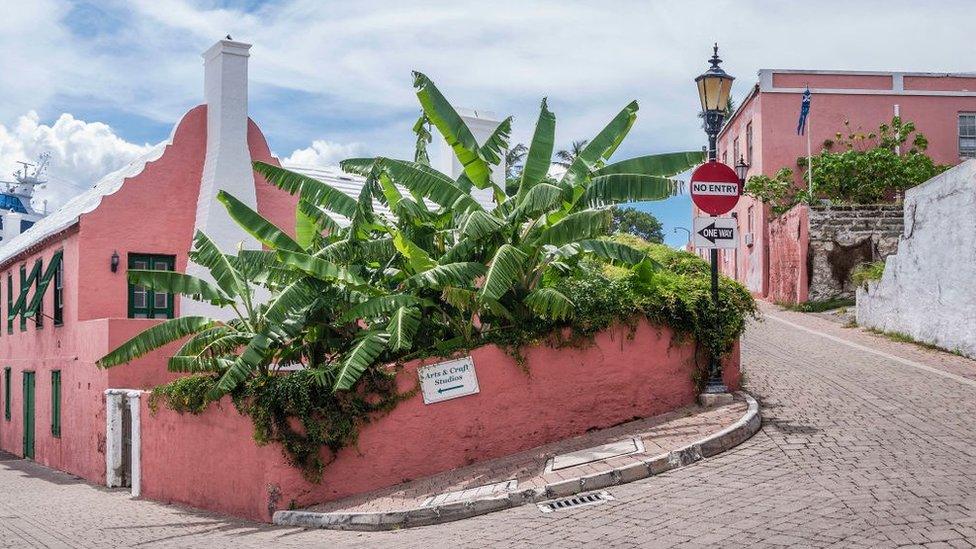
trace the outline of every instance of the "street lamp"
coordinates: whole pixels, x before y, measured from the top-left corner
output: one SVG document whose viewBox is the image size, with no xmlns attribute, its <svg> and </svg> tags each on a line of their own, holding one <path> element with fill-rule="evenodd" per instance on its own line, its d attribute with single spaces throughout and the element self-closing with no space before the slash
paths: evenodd
<svg viewBox="0 0 976 549">
<path fill-rule="evenodd" d="M 740 182 L 744 183 L 746 179 L 750 165 L 745 162 L 743 157 L 740 154 L 740 158 L 734 167 L 736 173 L 740 181 Z"/>
<path fill-rule="evenodd" d="M 713 48 L 713 55 L 709 61 L 711 67 L 695 79 L 697 85 L 703 113 L 705 130 L 709 140 L 708 149 L 708 161 L 716 161 L 716 141 L 724 118 L 732 84 L 734 77 L 728 74 L 719 66 L 722 61 L 717 55 L 718 47 L 716 42 Z"/>
<path fill-rule="evenodd" d="M 718 56 L 718 47 L 716 42 L 713 48 L 713 55 L 709 61 L 711 67 L 695 79 L 701 103 L 705 131 L 708 137 L 708 162 L 716 162 L 716 150 L 717 138 L 722 126 L 734 77 L 726 73 L 720 66 L 721 60 Z M 704 394 L 721 394 L 729 392 L 723 381 L 721 363 L 716 353 L 710 357 L 709 368 L 709 377 L 704 390 Z M 715 309 L 719 310 L 718 271 L 718 249 L 710 248 L 711 295 Z M 740 180 L 744 177 L 745 171 L 741 172 L 736 165 L 736 174 Z"/>
<path fill-rule="evenodd" d="M 673 227 L 673 233 L 677 234 L 679 230 L 685 231 L 687 234 L 687 242 L 686 246 L 691 248 L 692 237 L 691 230 L 685 227 L 679 226 Z"/>
</svg>

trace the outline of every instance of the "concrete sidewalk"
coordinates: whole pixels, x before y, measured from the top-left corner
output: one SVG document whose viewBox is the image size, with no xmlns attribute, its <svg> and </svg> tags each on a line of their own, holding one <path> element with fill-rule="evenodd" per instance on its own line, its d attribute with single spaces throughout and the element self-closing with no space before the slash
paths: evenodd
<svg viewBox="0 0 976 549">
<path fill-rule="evenodd" d="M 746 440 L 760 428 L 757 402 L 745 393 L 738 393 L 731 404 L 710 408 L 690 406 L 666 414 L 634 421 L 535 448 L 527 451 L 405 483 L 397 486 L 295 511 L 278 511 L 274 518 L 275 524 L 336 529 L 378 530 L 443 523 L 521 505 L 559 498 L 638 480 L 692 463 L 730 448 Z"/>
</svg>

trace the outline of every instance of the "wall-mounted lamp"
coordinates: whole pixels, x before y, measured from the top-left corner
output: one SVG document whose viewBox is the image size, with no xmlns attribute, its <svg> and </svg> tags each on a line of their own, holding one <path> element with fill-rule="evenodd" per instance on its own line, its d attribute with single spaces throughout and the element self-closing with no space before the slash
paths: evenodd
<svg viewBox="0 0 976 549">
<path fill-rule="evenodd" d="M 120 257 L 117 251 L 114 251 L 111 257 L 111 272 L 117 272 L 120 260 Z"/>
<path fill-rule="evenodd" d="M 745 162 L 744 158 L 740 154 L 740 159 L 736 163 L 734 167 L 736 173 L 741 182 L 744 182 L 749 171 L 750 165 Z"/>
</svg>

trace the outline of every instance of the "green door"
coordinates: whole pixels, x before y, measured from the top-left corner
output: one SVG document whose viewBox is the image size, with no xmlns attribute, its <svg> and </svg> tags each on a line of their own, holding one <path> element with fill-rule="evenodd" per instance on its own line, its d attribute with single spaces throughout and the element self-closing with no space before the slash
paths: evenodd
<svg viewBox="0 0 976 549">
<path fill-rule="evenodd" d="M 24 424 L 23 445 L 23 457 L 32 459 L 34 458 L 35 440 L 35 373 L 24 371 L 23 376 L 23 420 Z"/>
</svg>

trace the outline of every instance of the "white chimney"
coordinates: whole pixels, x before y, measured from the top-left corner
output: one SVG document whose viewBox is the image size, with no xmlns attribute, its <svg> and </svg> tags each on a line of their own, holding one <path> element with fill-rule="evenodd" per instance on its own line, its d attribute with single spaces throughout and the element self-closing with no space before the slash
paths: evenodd
<svg viewBox="0 0 976 549">
<path fill-rule="evenodd" d="M 220 40 L 203 54 L 204 62 L 205 99 L 207 107 L 207 148 L 198 201 L 195 228 L 204 232 L 226 253 L 235 253 L 241 241 L 248 249 L 259 249 L 258 242 L 248 235 L 230 218 L 222 204 L 215 199 L 219 190 L 224 190 L 252 208 L 256 209 L 256 192 L 247 140 L 248 117 L 247 94 L 248 77 L 247 64 L 251 45 L 229 40 Z"/>
<path fill-rule="evenodd" d="M 459 108 L 457 112 L 471 131 L 478 145 L 482 147 L 501 122 L 493 112 Z M 439 160 L 438 166 L 439 170 L 455 179 L 461 176 L 463 168 L 446 141 L 441 138 L 438 152 Z M 501 188 L 505 188 L 504 150 L 500 152 L 503 159 L 501 165 L 491 166 L 491 180 Z M 480 204 L 487 206 L 493 205 L 493 189 L 480 189 L 474 188 L 471 193 Z"/>
<path fill-rule="evenodd" d="M 248 83 L 247 64 L 251 45 L 230 40 L 220 40 L 203 54 L 205 99 L 207 107 L 207 136 L 206 153 L 197 202 L 195 229 L 207 234 L 224 253 L 236 254 L 240 245 L 247 249 L 260 249 L 260 244 L 237 225 L 217 198 L 218 191 L 223 190 L 257 211 L 255 184 L 247 140 L 248 120 L 247 89 Z M 184 298 L 181 303 L 181 315 L 195 315 L 222 316 L 216 308 Z M 191 263 L 187 273 L 210 280 L 209 274 L 205 268 Z"/>
</svg>

